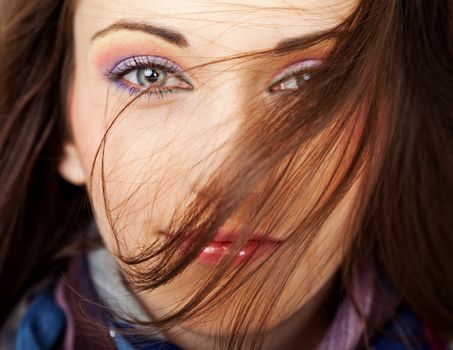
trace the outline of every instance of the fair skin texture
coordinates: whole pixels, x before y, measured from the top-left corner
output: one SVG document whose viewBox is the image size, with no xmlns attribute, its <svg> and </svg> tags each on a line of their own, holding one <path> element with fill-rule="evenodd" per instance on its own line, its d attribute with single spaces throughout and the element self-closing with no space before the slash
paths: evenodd
<svg viewBox="0 0 453 350">
<path fill-rule="evenodd" d="M 95 154 L 107 127 L 121 108 L 131 97 L 129 93 L 105 77 L 105 71 L 114 69 L 116 64 L 130 57 L 165 57 L 184 69 L 252 50 L 270 49 L 282 40 L 308 34 L 334 26 L 352 11 L 354 3 L 342 0 L 314 1 L 309 0 L 287 1 L 276 0 L 260 1 L 214 1 L 173 0 L 164 2 L 137 0 L 123 1 L 83 0 L 78 2 L 75 15 L 75 68 L 69 107 L 69 125 L 73 138 L 65 146 L 59 169 L 66 181 L 79 185 L 87 185 Z M 154 96 L 140 98 L 117 121 L 107 140 L 104 169 L 108 179 L 107 188 L 111 208 L 120 208 L 123 200 L 134 192 L 134 197 L 124 212 L 115 212 L 121 219 L 118 225 L 122 228 L 120 241 L 129 252 L 160 238 L 157 231 L 167 225 L 176 208 L 196 194 L 195 181 L 208 176 L 225 154 L 227 146 L 213 156 L 209 153 L 232 139 L 245 112 L 246 98 L 251 95 L 271 99 L 267 85 L 286 67 L 311 57 L 300 53 L 279 58 L 270 66 L 262 64 L 251 67 L 251 63 L 232 63 L 227 61 L 184 73 L 188 81 L 169 80 L 168 84 L 184 90 L 161 98 Z M 278 334 L 280 338 L 302 341 L 293 334 L 303 335 L 307 346 L 316 342 L 323 324 L 312 316 L 323 301 L 331 280 L 344 255 L 342 228 L 345 224 L 355 195 L 354 186 L 324 225 L 302 265 L 294 273 L 270 322 L 269 334 Z M 197 280 L 202 280 L 210 267 L 199 266 L 195 263 L 173 282 L 147 293 L 135 291 L 138 298 L 152 315 L 163 316 L 192 291 Z M 180 346 L 190 349 L 210 348 L 209 332 L 222 335 L 222 328 L 215 321 L 217 313 L 196 324 L 186 323 L 169 330 L 167 335 Z M 99 230 L 108 249 L 113 252 L 117 250 L 103 205 L 99 163 L 94 166 L 93 185 L 89 190 Z M 182 34 L 188 41 L 181 46 L 144 31 L 118 28 L 96 35 L 119 20 L 167 28 Z M 140 90 L 135 69 L 122 79 L 122 83 Z M 225 227 L 239 227 L 242 216 L 238 214 L 225 223 Z M 266 348 L 288 348 L 286 344 L 268 340 Z M 242 209 L 246 211 L 253 203 L 253 191 Z M 285 226 L 276 235 L 284 238 Z M 295 295 L 305 295 L 292 304 Z M 300 332 L 300 325 L 305 325 L 306 332 Z M 224 310 L 225 318 L 234 317 Z M 137 193 L 138 184 L 145 184 Z"/>
</svg>

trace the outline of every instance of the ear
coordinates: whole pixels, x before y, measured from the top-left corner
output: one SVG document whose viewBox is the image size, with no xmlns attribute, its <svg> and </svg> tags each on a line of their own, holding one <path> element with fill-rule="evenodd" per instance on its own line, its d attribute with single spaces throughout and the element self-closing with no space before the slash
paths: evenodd
<svg viewBox="0 0 453 350">
<path fill-rule="evenodd" d="M 74 144 L 66 142 L 63 147 L 63 153 L 59 162 L 58 167 L 58 171 L 60 175 L 68 182 L 78 186 L 84 185 L 86 181 L 86 178 L 82 164 L 76 148 Z"/>
</svg>

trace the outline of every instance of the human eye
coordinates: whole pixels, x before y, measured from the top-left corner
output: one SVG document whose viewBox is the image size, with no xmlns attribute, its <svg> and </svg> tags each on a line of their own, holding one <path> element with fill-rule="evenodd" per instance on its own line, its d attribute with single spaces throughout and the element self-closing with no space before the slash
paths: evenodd
<svg viewBox="0 0 453 350">
<path fill-rule="evenodd" d="M 276 76 L 269 85 L 268 91 L 271 93 L 276 92 L 290 90 L 297 90 L 308 81 L 311 79 L 312 72 L 320 65 L 322 64 L 323 60 L 319 59 L 311 59 L 298 62 L 292 65 Z"/>
<path fill-rule="evenodd" d="M 157 56 L 134 56 L 123 60 L 118 63 L 112 68 L 105 72 L 106 78 L 116 85 L 121 90 L 125 90 L 131 95 L 137 95 L 151 97 L 164 98 L 172 94 L 192 90 L 193 86 L 188 79 L 183 73 L 183 69 L 173 62 L 168 59 Z"/>
</svg>

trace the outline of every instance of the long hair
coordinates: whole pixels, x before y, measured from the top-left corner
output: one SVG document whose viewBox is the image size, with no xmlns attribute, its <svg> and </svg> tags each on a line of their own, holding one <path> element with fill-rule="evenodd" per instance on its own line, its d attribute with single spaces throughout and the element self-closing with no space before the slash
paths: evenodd
<svg viewBox="0 0 453 350">
<path fill-rule="evenodd" d="M 447 1 L 408 1 L 361 1 L 353 12 L 336 27 L 264 52 L 253 52 L 228 59 L 269 59 L 329 42 L 333 44 L 325 62 L 311 73 L 311 79 L 301 90 L 281 93 L 274 101 L 266 103 L 256 98 L 247 105 L 248 114 L 225 160 L 203 186 L 202 194 L 175 216 L 167 231 L 178 233 L 165 244 L 153 244 L 133 254 L 118 253 L 127 269 L 130 283 L 142 290 L 151 290 L 169 282 L 186 269 L 223 223 L 240 207 L 250 190 L 259 186 L 260 194 L 248 218 L 244 235 L 225 260 L 194 291 L 188 300 L 170 315 L 150 322 L 154 326 L 165 327 L 190 318 L 196 318 L 247 287 L 249 297 L 234 306 L 237 322 L 231 325 L 231 337 L 220 345 L 228 348 L 259 347 L 260 341 L 248 343 L 243 330 L 263 330 L 297 264 L 303 263 L 322 225 L 358 179 L 360 191 L 344 234 L 351 242 L 341 269 L 342 283 L 346 291 L 351 291 L 359 264 L 366 260 L 373 279 L 377 281 L 383 273 L 404 301 L 443 338 L 453 339 L 453 276 L 450 272 L 453 222 L 453 101 L 451 89 L 453 82 L 453 48 L 452 5 Z M 75 4 L 70 1 L 3 0 L 0 15 L 0 51 L 3 55 L 0 67 L 0 277 L 3 286 L 0 318 L 2 322 L 27 287 L 64 263 L 64 252 L 80 240 L 80 229 L 91 216 L 84 190 L 71 186 L 59 178 L 57 168 L 63 142 L 68 137 L 66 108 L 73 66 L 73 40 L 72 23 Z M 233 258 L 259 223 L 266 223 L 265 231 L 269 232 L 286 220 L 296 198 L 305 198 L 310 205 L 298 211 L 287 240 L 272 256 L 252 271 L 231 267 Z M 108 183 L 105 172 L 101 172 L 105 209 L 115 237 L 121 236 L 120 226 L 128 216 L 110 206 Z M 119 113 L 106 131 L 93 165 L 102 168 L 112 126 L 123 114 Z M 327 180 L 321 191 L 312 191 L 319 186 L 319 170 L 325 171 Z M 189 249 L 180 250 L 189 237 L 194 243 Z M 124 203 L 134 200 L 134 190 Z M 256 305 L 257 298 L 268 302 Z M 267 282 L 272 275 L 272 289 Z"/>
<path fill-rule="evenodd" d="M 14 2 L 1 1 L 0 52 L 11 54 L 4 57 L 5 65 L 2 69 L 0 106 L 1 161 L 2 167 L 1 176 L 2 184 L 0 204 L 1 220 L 0 270 L 2 284 L 9 287 L 2 290 L 1 295 L 3 300 L 0 313 L 2 323 L 10 309 L 27 288 L 57 266 L 55 254 L 72 241 L 71 234 L 84 219 L 83 190 L 70 186 L 58 177 L 57 166 L 61 151 L 61 145 L 66 133 L 64 123 L 67 90 L 72 68 L 72 42 L 71 19 L 67 2 Z M 15 69 L 18 76 L 5 66 Z"/>
</svg>

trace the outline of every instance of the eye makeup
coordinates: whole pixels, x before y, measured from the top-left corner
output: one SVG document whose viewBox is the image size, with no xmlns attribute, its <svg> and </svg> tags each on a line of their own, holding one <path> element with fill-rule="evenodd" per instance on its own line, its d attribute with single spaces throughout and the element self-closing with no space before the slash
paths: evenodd
<svg viewBox="0 0 453 350">
<path fill-rule="evenodd" d="M 302 84 L 307 81 L 311 79 L 311 72 L 323 63 L 323 59 L 307 59 L 295 63 L 286 68 L 275 76 L 268 85 L 268 92 L 272 93 L 273 92 L 288 90 L 295 90 L 301 87 Z"/>
<path fill-rule="evenodd" d="M 193 85 L 183 72 L 183 69 L 174 62 L 164 57 L 158 56 L 139 55 L 126 58 L 114 64 L 112 68 L 106 69 L 104 73 L 105 77 L 121 90 L 126 90 L 130 95 L 137 94 L 142 94 L 139 96 L 154 96 L 162 98 L 170 94 L 194 89 Z M 133 82 L 125 78 L 129 76 L 134 77 L 133 72 L 136 72 L 136 76 L 146 77 L 151 76 L 160 83 L 155 85 L 154 81 L 148 81 L 149 86 L 144 86 L 138 82 L 143 82 L 143 79 Z M 147 74 L 139 74 L 145 72 Z"/>
<path fill-rule="evenodd" d="M 120 51 L 120 46 L 114 45 L 105 46 L 104 50 L 99 50 L 93 58 L 95 65 L 101 70 L 102 76 L 112 84 L 119 92 L 125 92 L 129 95 L 148 99 L 163 98 L 173 94 L 194 90 L 194 85 L 184 69 L 172 59 L 168 58 L 166 50 L 158 46 L 154 49 L 150 47 L 138 49 L 137 43 L 128 42 Z M 285 60 L 288 64 L 271 77 L 269 83 L 264 82 L 263 90 L 271 94 L 291 90 L 297 90 L 309 80 L 313 71 L 325 61 L 320 58 L 321 54 L 316 50 L 314 55 L 312 51 L 303 55 L 308 58 L 286 56 Z M 195 57 L 190 57 L 188 64 L 196 65 Z M 277 65 L 276 59 L 272 61 Z M 156 79 L 148 79 L 152 77 Z"/>
</svg>

